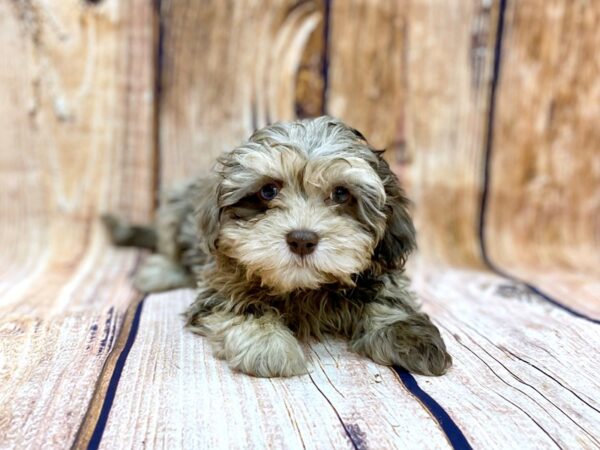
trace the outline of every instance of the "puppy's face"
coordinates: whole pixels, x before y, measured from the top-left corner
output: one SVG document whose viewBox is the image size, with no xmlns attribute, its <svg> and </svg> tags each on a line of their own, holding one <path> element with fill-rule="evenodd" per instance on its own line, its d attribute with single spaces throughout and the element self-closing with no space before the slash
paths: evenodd
<svg viewBox="0 0 600 450">
<path fill-rule="evenodd" d="M 250 277 L 258 277 L 262 284 L 280 293 L 301 289 L 317 289 L 327 283 L 341 283 L 352 287 L 355 276 L 369 269 L 396 268 L 402 265 L 406 255 L 414 245 L 414 229 L 405 208 L 405 200 L 389 167 L 369 146 L 359 133 L 328 117 L 270 126 L 255 133 L 247 143 L 224 155 L 219 161 L 213 199 L 203 199 L 199 213 L 201 232 L 207 239 L 209 248 L 238 262 Z"/>
</svg>

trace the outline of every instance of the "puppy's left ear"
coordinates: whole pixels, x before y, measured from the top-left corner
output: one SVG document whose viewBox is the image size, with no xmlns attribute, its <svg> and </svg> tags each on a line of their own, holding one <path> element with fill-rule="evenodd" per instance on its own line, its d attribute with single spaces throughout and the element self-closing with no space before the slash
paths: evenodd
<svg viewBox="0 0 600 450">
<path fill-rule="evenodd" d="M 373 261 L 383 268 L 390 270 L 403 268 L 409 255 L 416 247 L 416 235 L 414 225 L 408 211 L 409 201 L 405 196 L 399 184 L 397 177 L 391 170 L 388 163 L 378 154 L 378 165 L 376 169 L 383 182 L 387 198 L 385 207 L 387 219 L 384 235 L 374 252 Z"/>
</svg>

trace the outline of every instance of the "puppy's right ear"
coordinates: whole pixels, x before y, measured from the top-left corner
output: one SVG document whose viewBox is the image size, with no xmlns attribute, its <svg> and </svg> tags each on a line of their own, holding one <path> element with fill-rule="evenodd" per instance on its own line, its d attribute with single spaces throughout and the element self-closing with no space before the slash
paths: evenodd
<svg viewBox="0 0 600 450">
<path fill-rule="evenodd" d="M 209 177 L 200 179 L 196 183 L 196 208 L 195 213 L 198 232 L 199 243 L 202 249 L 206 253 L 214 253 L 217 243 L 220 226 L 220 218 L 221 210 L 218 205 L 218 190 L 219 184 L 217 176 L 213 175 Z"/>
<path fill-rule="evenodd" d="M 416 247 L 416 235 L 414 226 L 408 211 L 409 202 L 400 186 L 397 178 L 390 168 L 388 163 L 384 160 L 382 154 L 379 153 L 376 171 L 382 180 L 387 197 L 386 203 L 387 217 L 386 229 L 383 238 L 375 250 L 373 259 L 382 267 L 391 270 L 403 269 L 408 256 Z"/>
</svg>

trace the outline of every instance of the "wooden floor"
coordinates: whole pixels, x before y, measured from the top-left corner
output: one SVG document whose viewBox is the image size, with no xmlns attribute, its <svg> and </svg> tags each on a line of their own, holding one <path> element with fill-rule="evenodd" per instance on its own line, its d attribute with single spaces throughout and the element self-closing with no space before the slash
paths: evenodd
<svg viewBox="0 0 600 450">
<path fill-rule="evenodd" d="M 415 285 L 426 308 L 440 326 L 456 363 L 447 376 L 436 378 L 413 376 L 398 369 L 383 367 L 347 351 L 345 343 L 337 341 L 308 345 L 305 349 L 311 363 L 311 374 L 291 379 L 262 380 L 232 372 L 225 363 L 213 358 L 205 340 L 184 330 L 180 313 L 194 298 L 191 290 L 147 296 L 141 303 L 131 331 L 121 371 L 111 377 L 110 395 L 105 397 L 100 416 L 94 427 L 94 438 L 105 448 L 230 448 L 466 448 L 600 448 L 600 384 L 599 369 L 600 327 L 597 320 L 576 317 L 537 295 L 523 285 L 489 273 L 424 267 L 414 271 Z"/>
<path fill-rule="evenodd" d="M 411 375 L 400 369 L 381 366 L 347 351 L 344 341 L 312 343 L 304 348 L 311 364 L 311 374 L 290 379 L 258 379 L 231 371 L 224 362 L 214 358 L 205 339 L 184 330 L 181 313 L 194 297 L 192 289 L 146 296 L 125 312 L 116 299 L 133 295 L 124 286 L 110 295 L 115 306 L 100 308 L 93 314 L 78 312 L 59 319 L 17 316 L 2 319 L 0 347 L 1 402 L 0 411 L 0 448 L 62 448 L 70 446 L 111 449 L 118 448 L 419 448 L 600 448 L 600 323 L 597 312 L 572 314 L 569 298 L 540 296 L 525 284 L 488 272 L 437 267 L 418 259 L 411 269 L 415 287 L 426 310 L 440 327 L 455 362 L 447 376 L 434 378 Z M 113 261 L 136 261 L 134 250 L 111 254 Z M 102 279 L 103 286 L 117 283 L 123 266 L 116 266 L 111 279 Z M 561 292 L 560 283 L 535 286 L 541 291 Z M 600 299 L 597 282 L 586 294 Z"/>
</svg>

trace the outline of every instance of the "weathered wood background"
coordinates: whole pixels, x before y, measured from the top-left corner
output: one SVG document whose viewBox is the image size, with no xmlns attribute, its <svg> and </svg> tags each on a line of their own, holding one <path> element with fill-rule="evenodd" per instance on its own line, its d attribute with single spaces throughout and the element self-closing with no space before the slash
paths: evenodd
<svg viewBox="0 0 600 450">
<path fill-rule="evenodd" d="M 7 448 L 385 448 L 600 448 L 600 53 L 600 2 L 593 0 L 335 0 L 331 1 L 253 0 L 0 0 L 0 176 L 0 448 Z M 194 294 L 184 291 L 141 298 L 130 286 L 128 277 L 144 254 L 110 248 L 96 217 L 109 209 L 137 221 L 151 220 L 158 189 L 189 175 L 207 172 L 214 157 L 273 120 L 324 114 L 336 115 L 362 131 L 377 146 L 385 149 L 413 200 L 421 250 L 410 266 L 416 290 L 441 328 L 456 364 L 443 378 L 414 377 L 355 356 L 337 341 L 307 347 L 314 367 L 311 375 L 288 380 L 259 380 L 234 373 L 212 357 L 203 339 L 183 331 L 179 314 Z"/>
</svg>

